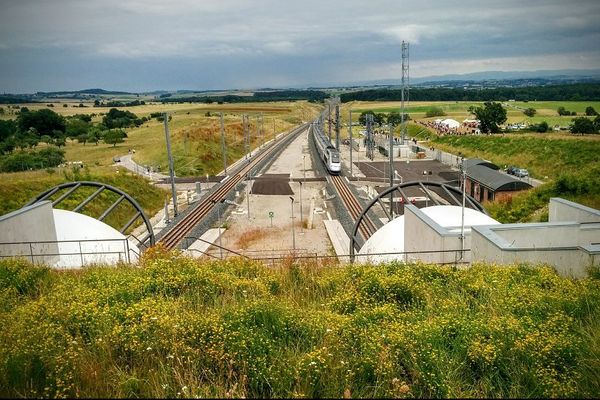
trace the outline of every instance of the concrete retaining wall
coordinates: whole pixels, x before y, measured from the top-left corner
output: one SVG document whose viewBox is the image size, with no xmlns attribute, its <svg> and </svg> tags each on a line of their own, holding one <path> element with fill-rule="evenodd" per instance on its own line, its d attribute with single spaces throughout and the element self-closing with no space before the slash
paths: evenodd
<svg viewBox="0 0 600 400">
<path fill-rule="evenodd" d="M 56 229 L 53 216 L 52 203 L 49 201 L 43 201 L 14 211 L 10 213 L 0 216 L 0 256 L 22 256 L 29 259 L 34 262 L 41 263 L 52 264 L 58 260 L 58 249 Z M 39 256 L 31 257 L 32 253 Z M 19 244 L 17 242 L 30 242 Z M 41 242 L 54 242 L 52 243 L 39 243 Z"/>
</svg>

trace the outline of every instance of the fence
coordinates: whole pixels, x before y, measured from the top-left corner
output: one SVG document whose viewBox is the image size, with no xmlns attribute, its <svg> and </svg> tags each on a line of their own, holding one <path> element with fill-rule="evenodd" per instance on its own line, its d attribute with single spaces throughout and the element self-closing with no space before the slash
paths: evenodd
<svg viewBox="0 0 600 400">
<path fill-rule="evenodd" d="M 42 263 L 57 268 L 77 268 L 91 264 L 113 264 L 119 262 L 130 262 L 138 260 L 139 254 L 135 247 L 130 245 L 128 239 L 111 239 L 93 240 L 84 240 L 41 241 L 35 242 L 0 242 L 0 258 L 24 257 L 30 259 L 34 264 Z"/>
<path fill-rule="evenodd" d="M 296 260 L 300 261 L 304 260 L 308 261 L 313 260 L 317 262 L 325 260 L 331 260 L 343 264 L 351 262 L 374 263 L 397 261 L 406 262 L 422 261 L 443 265 L 449 264 L 454 265 L 462 265 L 469 264 L 470 249 L 433 250 L 425 251 L 393 252 L 362 254 L 342 254 L 340 255 L 320 254 L 303 249 L 260 250 L 250 251 L 234 251 L 205 240 L 192 236 L 185 239 L 188 240 L 199 240 L 217 249 L 202 251 L 197 249 L 187 250 L 191 253 L 199 253 L 203 256 L 216 259 L 225 259 L 233 257 L 240 257 L 252 260 L 261 261 L 266 264 L 275 264 L 283 261 Z M 445 261 L 434 261 L 440 259 Z"/>
</svg>

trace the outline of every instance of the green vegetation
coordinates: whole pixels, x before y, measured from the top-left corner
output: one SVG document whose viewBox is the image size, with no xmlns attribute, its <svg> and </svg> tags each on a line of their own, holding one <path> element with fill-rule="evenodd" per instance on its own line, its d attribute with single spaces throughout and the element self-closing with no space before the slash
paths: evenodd
<svg viewBox="0 0 600 400">
<path fill-rule="evenodd" d="M 110 129 L 105 132 L 103 136 L 103 139 L 106 144 L 112 144 L 115 148 L 117 143 L 123 143 L 125 138 L 127 137 L 127 135 L 123 129 Z M 87 139 L 85 137 L 81 139 L 83 140 Z"/>
<path fill-rule="evenodd" d="M 597 163 L 587 169 L 579 172 L 565 172 L 560 174 L 557 179 L 533 189 L 516 195 L 512 199 L 485 204 L 486 208 L 492 217 L 504 223 L 548 221 L 548 202 L 551 197 L 559 197 L 574 201 L 600 210 L 600 164 Z"/>
<path fill-rule="evenodd" d="M 575 111 L 569 111 L 564 108 L 566 107 L 560 106 L 557 110 L 558 115 L 563 116 L 573 116 L 577 115 L 577 112 Z"/>
<path fill-rule="evenodd" d="M 557 178 L 562 172 L 573 172 L 584 171 L 600 163 L 600 142 L 594 138 L 578 140 L 574 138 L 541 137 L 533 135 L 507 135 L 505 136 L 432 136 L 431 143 L 437 148 L 455 153 L 459 151 L 467 157 L 477 157 L 487 159 L 502 167 L 506 165 L 526 166 L 532 176 L 543 179 L 545 175 L 550 178 Z"/>
<path fill-rule="evenodd" d="M 591 134 L 598 133 L 600 129 L 595 122 L 588 118 L 584 117 L 579 117 L 573 119 L 572 123 L 569 128 L 571 133 L 578 134 Z M 596 120 L 600 120 L 600 119 L 596 118 Z"/>
<path fill-rule="evenodd" d="M 282 101 L 288 101 L 307 100 L 310 102 L 321 102 L 330 96 L 327 93 L 316 90 L 281 90 L 277 91 L 256 92 L 249 96 L 231 95 L 207 96 L 172 97 L 168 95 L 161 95 L 161 100 L 163 103 L 180 102 L 200 102 L 210 104 L 216 102 L 220 104 L 227 103 L 265 102 Z"/>
<path fill-rule="evenodd" d="M 51 169 L 47 171 L 36 171 L 25 173 L 4 174 L 0 182 L 0 215 L 4 214 L 22 207 L 28 202 L 44 191 L 62 183 L 83 180 L 99 181 L 119 188 L 131 195 L 142 207 L 148 216 L 152 216 L 164 206 L 164 202 L 167 192 L 151 185 L 143 178 L 122 170 L 118 173 L 103 173 L 99 171 L 91 172 L 86 168 L 76 166 L 70 169 L 64 168 L 61 173 Z M 97 218 L 118 196 L 107 192 L 102 194 L 81 211 L 85 214 Z M 125 224 L 133 214 L 133 208 L 123 201 L 104 222 L 118 229 Z M 95 191 L 94 187 L 89 189 L 79 190 L 65 201 L 60 203 L 59 208 L 71 210 L 79 203 Z M 52 200 L 57 199 L 62 191 L 51 197 Z"/>
<path fill-rule="evenodd" d="M 369 111 L 365 111 L 360 114 L 358 120 L 361 125 L 366 126 L 367 115 L 373 115 L 373 123 L 380 126 L 387 122 L 387 123 L 392 125 L 397 126 L 401 125 L 402 119 L 402 115 L 396 111 L 392 111 L 386 115 L 385 113 L 376 113 L 370 110 Z M 404 116 L 404 120 L 406 121 L 410 120 L 410 116 L 405 113 Z"/>
<path fill-rule="evenodd" d="M 490 102 L 485 102 L 483 107 L 474 107 L 470 110 L 480 122 L 480 128 L 483 133 L 497 133 L 501 130 L 498 125 L 503 124 L 507 119 L 507 113 L 500 103 Z"/>
<path fill-rule="evenodd" d="M 515 196 L 511 200 L 485 204 L 487 209 L 493 217 L 503 223 L 522 222 L 547 219 L 547 206 L 549 198 L 558 196 L 578 202 L 594 208 L 600 208 L 600 142 L 594 138 L 585 139 L 546 137 L 539 137 L 532 135 L 508 135 L 504 137 L 490 136 L 443 136 L 431 135 L 430 143 L 439 149 L 456 153 L 460 152 L 467 157 L 477 157 L 487 159 L 502 167 L 509 165 L 525 166 L 532 176 L 543 179 L 549 178 L 549 182 L 537 188 Z"/>
<path fill-rule="evenodd" d="M 600 365 L 600 283 L 596 277 L 575 281 L 558 277 L 550 267 L 478 265 L 464 271 L 445 266 L 395 264 L 372 266 L 335 267 L 287 264 L 275 269 L 238 259 L 221 262 L 199 262 L 171 253 L 153 251 L 145 256 L 139 267 L 91 268 L 78 272 L 57 272 L 16 260 L 0 260 L 0 395 L 4 397 L 340 397 L 595 397 L 600 390 L 598 376 Z"/>
<path fill-rule="evenodd" d="M 432 107 L 425 113 L 425 117 L 428 118 L 441 116 L 445 116 L 446 114 L 444 110 L 440 107 Z"/>
<path fill-rule="evenodd" d="M 474 90 L 459 88 L 452 89 L 448 88 L 411 88 L 410 93 L 410 101 L 507 101 L 513 99 L 519 101 L 535 100 L 540 101 L 580 101 L 584 100 L 597 101 L 600 97 L 600 83 L 587 83 L 585 84 L 571 84 L 542 86 L 520 87 L 511 88 L 507 87 L 491 89 Z M 401 101 L 401 90 L 384 88 L 344 93 L 340 95 L 341 102 L 358 101 Z"/>
<path fill-rule="evenodd" d="M 524 114 L 529 117 L 533 117 L 537 112 L 537 110 L 533 108 L 529 107 L 524 110 L 523 113 Z"/>
<path fill-rule="evenodd" d="M 7 155 L 0 155 L 0 172 L 14 172 L 50 168 L 55 167 L 64 162 L 64 156 L 65 152 L 59 148 L 55 147 L 48 147 L 37 151 L 24 152 L 26 151 L 17 152 Z"/>
</svg>

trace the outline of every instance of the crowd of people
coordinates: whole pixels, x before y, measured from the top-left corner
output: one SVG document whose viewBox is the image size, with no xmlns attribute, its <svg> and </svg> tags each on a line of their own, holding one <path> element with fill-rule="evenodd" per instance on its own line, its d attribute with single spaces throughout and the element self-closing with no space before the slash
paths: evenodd
<svg viewBox="0 0 600 400">
<path fill-rule="evenodd" d="M 448 124 L 438 120 L 430 121 L 422 121 L 420 120 L 416 122 L 426 127 L 433 129 L 440 135 L 463 135 L 478 134 L 480 133 L 479 126 L 479 122 L 474 120 L 472 121 L 466 121 L 462 123 L 457 127 L 450 127 Z"/>
</svg>

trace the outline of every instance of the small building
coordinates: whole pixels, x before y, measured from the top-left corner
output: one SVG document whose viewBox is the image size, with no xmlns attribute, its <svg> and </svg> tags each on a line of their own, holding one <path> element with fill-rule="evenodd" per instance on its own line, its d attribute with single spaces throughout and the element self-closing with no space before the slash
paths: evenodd
<svg viewBox="0 0 600 400">
<path fill-rule="evenodd" d="M 484 202 L 511 198 L 515 193 L 532 188 L 532 185 L 524 181 L 510 175 L 502 173 L 496 169 L 491 168 L 484 163 L 480 163 L 466 168 L 466 181 L 465 186 L 466 192 L 472 196 L 478 201 L 482 203 Z"/>
<path fill-rule="evenodd" d="M 490 161 L 478 158 L 473 158 L 469 159 L 465 159 L 464 162 L 464 167 L 467 171 L 474 166 L 478 165 L 482 165 L 494 170 L 498 170 L 501 168 L 500 167 Z"/>
</svg>

